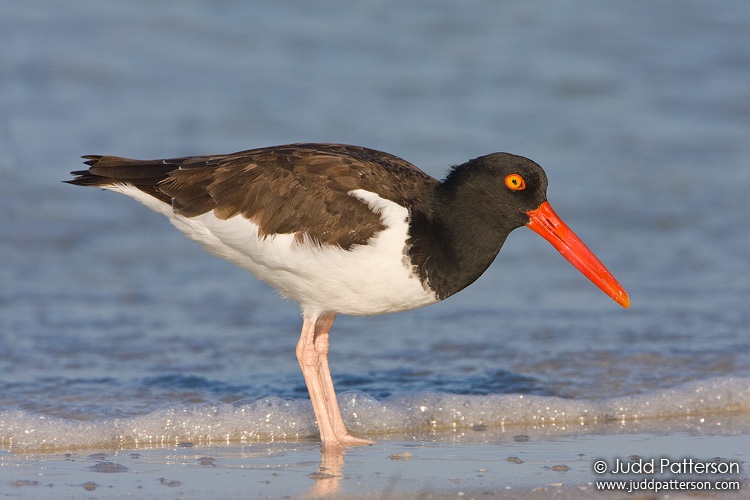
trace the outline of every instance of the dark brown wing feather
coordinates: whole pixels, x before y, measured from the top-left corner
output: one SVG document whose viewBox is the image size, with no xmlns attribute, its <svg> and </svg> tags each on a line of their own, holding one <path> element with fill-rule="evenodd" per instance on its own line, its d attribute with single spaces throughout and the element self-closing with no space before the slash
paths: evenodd
<svg viewBox="0 0 750 500">
<path fill-rule="evenodd" d="M 105 186 L 117 183 L 128 183 L 167 203 L 171 203 L 176 212 L 187 217 L 193 217 L 213 210 L 217 217 L 224 219 L 240 215 L 256 223 L 263 235 L 292 233 L 301 239 L 306 236 L 319 243 L 335 244 L 347 249 L 353 245 L 366 243 L 374 234 L 383 229 L 379 215 L 372 212 L 366 204 L 347 194 L 350 190 L 365 189 L 410 209 L 425 202 L 430 195 L 437 181 L 409 163 L 393 155 L 361 147 L 330 144 L 293 144 L 245 151 L 226 155 L 191 157 L 146 161 L 107 156 L 86 156 L 88 170 L 72 172 L 78 177 L 68 182 L 79 185 Z"/>
</svg>

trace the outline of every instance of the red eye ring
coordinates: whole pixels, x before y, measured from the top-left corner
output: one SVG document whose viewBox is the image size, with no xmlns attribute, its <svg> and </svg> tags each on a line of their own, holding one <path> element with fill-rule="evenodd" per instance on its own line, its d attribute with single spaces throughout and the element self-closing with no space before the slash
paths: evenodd
<svg viewBox="0 0 750 500">
<path fill-rule="evenodd" d="M 515 174 L 510 174 L 505 177 L 505 184 L 509 189 L 514 191 L 518 191 L 522 190 L 526 188 L 526 184 L 524 179 L 521 175 L 513 173 Z"/>
</svg>

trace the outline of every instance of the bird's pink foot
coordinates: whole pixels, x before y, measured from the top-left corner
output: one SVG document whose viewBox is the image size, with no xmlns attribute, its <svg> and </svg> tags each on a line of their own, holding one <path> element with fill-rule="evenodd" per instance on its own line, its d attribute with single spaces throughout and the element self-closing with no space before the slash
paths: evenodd
<svg viewBox="0 0 750 500">
<path fill-rule="evenodd" d="M 342 434 L 337 434 L 333 440 L 325 441 L 322 446 L 327 449 L 340 448 L 354 446 L 366 446 L 376 444 L 374 441 L 364 438 L 355 437 L 347 433 L 340 433 Z"/>
</svg>

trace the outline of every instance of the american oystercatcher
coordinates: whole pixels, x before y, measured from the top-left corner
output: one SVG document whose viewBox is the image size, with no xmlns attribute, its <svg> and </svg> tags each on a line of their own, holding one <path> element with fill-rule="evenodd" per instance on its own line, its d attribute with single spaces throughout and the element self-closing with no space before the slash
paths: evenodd
<svg viewBox="0 0 750 500">
<path fill-rule="evenodd" d="M 490 266 L 511 230 L 525 225 L 549 241 L 567 260 L 620 305 L 629 307 L 628 294 L 602 264 L 554 212 L 546 199 L 547 177 L 542 168 L 530 159 L 506 153 L 488 154 L 452 168 L 444 180 L 438 181 L 399 157 L 363 147 L 334 144 L 292 144 L 227 154 L 143 161 L 111 156 L 84 156 L 88 170 L 73 171 L 72 184 L 98 187 L 122 193 L 167 216 L 175 227 L 210 251 L 249 271 L 301 306 L 304 320 L 296 352 L 309 392 L 324 449 L 372 443 L 349 434 L 342 420 L 328 366 L 329 332 L 337 314 L 372 315 L 413 309 L 441 301 L 471 284 Z"/>
</svg>

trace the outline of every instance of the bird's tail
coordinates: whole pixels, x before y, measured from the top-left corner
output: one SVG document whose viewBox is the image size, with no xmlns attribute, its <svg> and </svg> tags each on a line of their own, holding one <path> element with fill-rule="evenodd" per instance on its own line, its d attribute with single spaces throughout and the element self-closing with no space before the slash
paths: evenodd
<svg viewBox="0 0 750 500">
<path fill-rule="evenodd" d="M 173 170 L 177 169 L 184 159 L 154 160 L 138 160 L 113 156 L 89 155 L 83 157 L 89 169 L 70 172 L 75 178 L 63 182 L 76 185 L 87 186 L 95 186 L 105 188 L 117 185 L 131 185 L 152 196 L 169 203 L 171 198 L 164 194 L 158 187 L 161 182 L 168 177 Z"/>
</svg>

